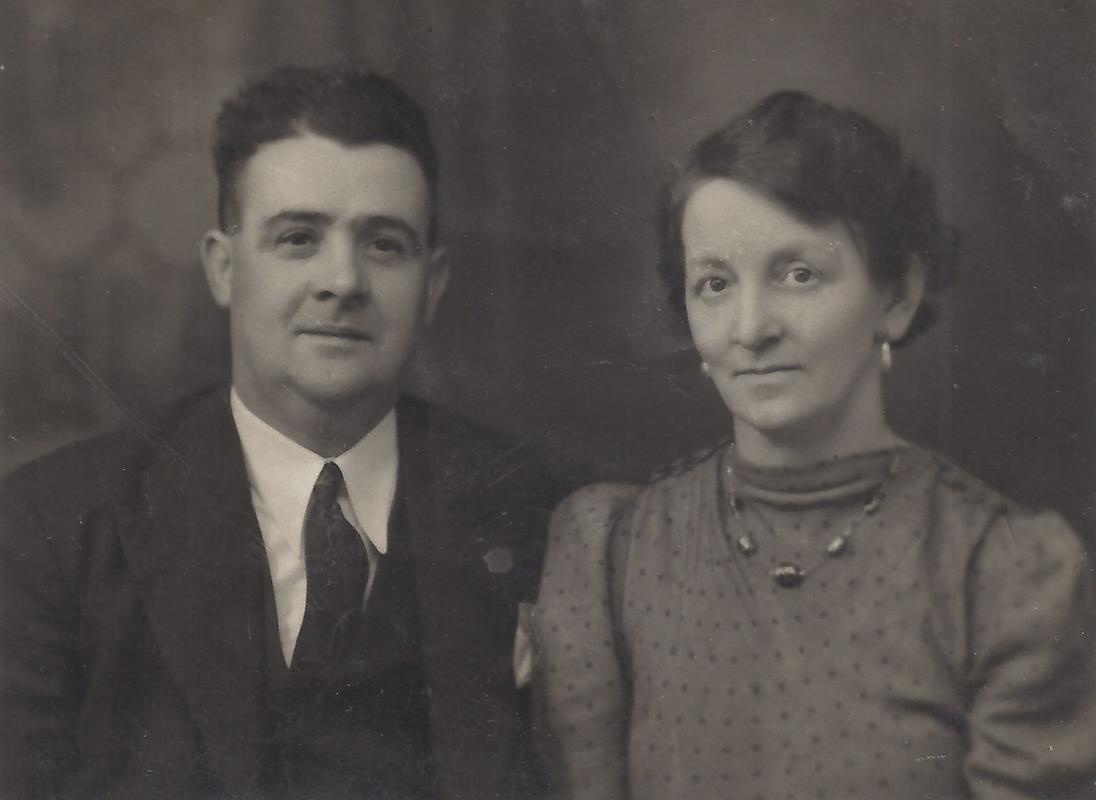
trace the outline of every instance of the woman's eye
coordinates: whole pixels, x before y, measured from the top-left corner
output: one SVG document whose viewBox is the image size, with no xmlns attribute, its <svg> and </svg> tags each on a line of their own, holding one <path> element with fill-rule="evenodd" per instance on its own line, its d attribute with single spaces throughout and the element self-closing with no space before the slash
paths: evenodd
<svg viewBox="0 0 1096 800">
<path fill-rule="evenodd" d="M 800 285 L 807 285 L 817 280 L 817 276 L 815 272 L 808 267 L 802 266 L 794 266 L 786 272 L 784 280 L 793 284 Z"/>
<path fill-rule="evenodd" d="M 727 290 L 729 283 L 727 279 L 719 276 L 710 276 L 701 280 L 699 286 L 699 291 L 702 296 L 711 296 L 720 294 Z"/>
</svg>

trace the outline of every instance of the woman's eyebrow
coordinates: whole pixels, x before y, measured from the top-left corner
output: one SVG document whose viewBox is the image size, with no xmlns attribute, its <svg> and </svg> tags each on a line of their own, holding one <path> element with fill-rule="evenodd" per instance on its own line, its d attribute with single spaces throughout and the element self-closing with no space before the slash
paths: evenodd
<svg viewBox="0 0 1096 800">
<path fill-rule="evenodd" d="M 773 251 L 770 257 L 770 262 L 775 263 L 802 258 L 807 258 L 813 261 L 829 263 L 840 249 L 835 243 L 810 240 L 804 240 L 794 241 Z"/>
<path fill-rule="evenodd" d="M 730 264 L 729 260 L 723 256 L 705 254 L 686 259 L 685 265 L 687 269 L 722 268 L 729 268 Z"/>
</svg>

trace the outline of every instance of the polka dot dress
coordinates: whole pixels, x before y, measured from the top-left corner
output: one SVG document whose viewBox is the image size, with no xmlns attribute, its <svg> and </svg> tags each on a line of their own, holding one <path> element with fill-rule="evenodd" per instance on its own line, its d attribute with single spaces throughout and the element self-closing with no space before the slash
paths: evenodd
<svg viewBox="0 0 1096 800">
<path fill-rule="evenodd" d="M 791 799 L 1096 796 L 1096 625 L 1096 601 L 1079 541 L 1057 516 L 1024 512 L 932 453 L 915 448 L 874 453 L 804 469 L 766 470 L 738 462 L 731 447 L 682 466 L 644 486 L 589 486 L 565 502 L 555 514 L 535 622 L 539 684 L 558 757 L 557 776 L 574 797 Z M 782 588 L 769 573 L 775 566 L 792 563 L 808 571 L 799 588 Z M 823 554 L 827 543 L 853 526 L 846 552 L 831 558 Z M 757 545 L 749 555 L 736 544 L 745 532 Z M 732 488 L 740 499 L 738 515 L 728 506 Z M 879 510 L 866 515 L 863 508 L 880 495 Z"/>
</svg>

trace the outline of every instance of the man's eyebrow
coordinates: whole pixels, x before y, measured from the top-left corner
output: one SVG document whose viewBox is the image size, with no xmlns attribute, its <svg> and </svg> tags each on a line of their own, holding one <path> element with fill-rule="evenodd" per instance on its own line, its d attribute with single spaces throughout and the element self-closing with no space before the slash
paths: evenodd
<svg viewBox="0 0 1096 800">
<path fill-rule="evenodd" d="M 333 221 L 333 216 L 324 212 L 290 208 L 282 210 L 267 218 L 262 225 L 265 229 L 282 223 L 291 222 L 318 225 L 330 225 Z"/>
<path fill-rule="evenodd" d="M 423 244 L 421 235 L 415 228 L 404 219 L 388 215 L 378 214 L 376 215 L 369 215 L 355 221 L 355 228 L 359 234 L 373 232 L 384 229 L 396 229 L 405 235 L 410 241 L 416 250 L 421 250 Z"/>
</svg>

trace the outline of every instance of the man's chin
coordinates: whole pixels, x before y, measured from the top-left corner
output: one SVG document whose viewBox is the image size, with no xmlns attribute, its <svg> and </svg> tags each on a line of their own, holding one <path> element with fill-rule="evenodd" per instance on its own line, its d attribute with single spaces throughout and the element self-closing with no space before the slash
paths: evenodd
<svg viewBox="0 0 1096 800">
<path fill-rule="evenodd" d="M 384 380 L 379 378 L 359 379 L 353 380 L 320 380 L 310 381 L 298 387 L 298 393 L 316 407 L 332 413 L 336 413 L 379 401 L 391 402 L 397 396 L 399 383 L 397 379 Z"/>
</svg>

